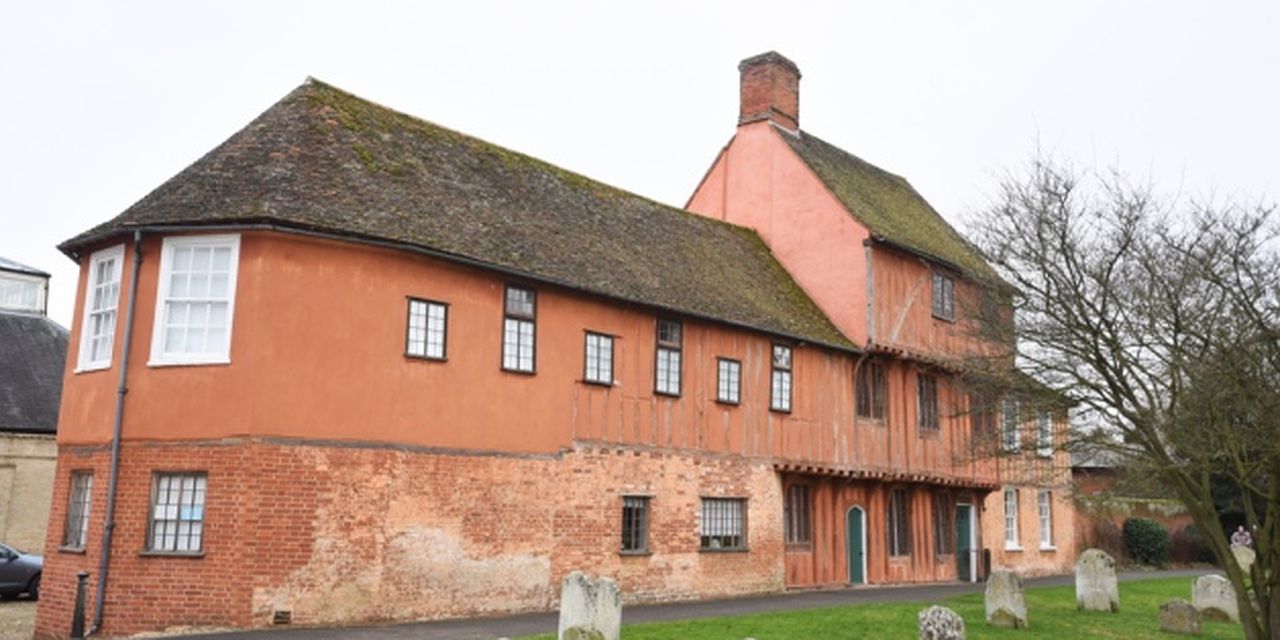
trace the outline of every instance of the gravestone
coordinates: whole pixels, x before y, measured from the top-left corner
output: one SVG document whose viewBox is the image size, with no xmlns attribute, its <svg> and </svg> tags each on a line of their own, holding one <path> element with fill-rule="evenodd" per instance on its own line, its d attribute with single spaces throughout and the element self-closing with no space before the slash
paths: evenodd
<svg viewBox="0 0 1280 640">
<path fill-rule="evenodd" d="M 562 585 L 558 631 L 558 640 L 619 640 L 622 607 L 618 588 L 615 581 L 605 578 L 593 581 L 580 572 L 574 571 L 565 578 Z"/>
<path fill-rule="evenodd" d="M 1003 570 L 992 571 L 987 580 L 985 592 L 985 607 L 987 623 L 992 626 L 1018 629 L 1027 627 L 1027 611 L 1021 578 L 1015 573 Z"/>
<path fill-rule="evenodd" d="M 1253 549 L 1248 546 L 1243 545 L 1233 544 L 1231 550 L 1241 568 L 1246 575 L 1250 575 L 1252 566 L 1256 559 L 1256 554 Z"/>
<path fill-rule="evenodd" d="M 1087 549 L 1080 557 L 1076 565 L 1075 582 L 1077 605 L 1078 610 L 1089 611 L 1100 611 L 1116 613 L 1119 609 L 1119 597 L 1114 557 L 1098 549 Z"/>
<path fill-rule="evenodd" d="M 1190 603 L 1181 599 L 1176 599 L 1167 602 L 1160 607 L 1160 630 L 1167 632 L 1188 635 L 1201 635 L 1201 613 Z"/>
<path fill-rule="evenodd" d="M 919 640 L 964 640 L 965 636 L 964 620 L 950 608 L 934 605 L 920 611 L 918 615 Z"/>
<path fill-rule="evenodd" d="M 1219 575 L 1205 575 L 1197 578 L 1193 584 L 1192 603 L 1205 619 L 1239 623 L 1239 613 L 1238 604 L 1233 587 L 1228 579 Z"/>
</svg>

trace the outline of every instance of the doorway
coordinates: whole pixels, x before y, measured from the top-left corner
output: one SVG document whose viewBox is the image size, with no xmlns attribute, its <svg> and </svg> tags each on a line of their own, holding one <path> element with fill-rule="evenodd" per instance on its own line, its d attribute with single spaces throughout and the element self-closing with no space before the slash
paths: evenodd
<svg viewBox="0 0 1280 640">
<path fill-rule="evenodd" d="M 958 504 L 956 515 L 956 537 L 957 579 L 964 582 L 976 582 L 977 548 L 975 530 L 974 508 L 972 504 Z"/>
<path fill-rule="evenodd" d="M 846 513 L 846 537 L 849 583 L 857 585 L 866 583 L 866 524 L 865 513 L 861 507 L 853 506 Z"/>
</svg>

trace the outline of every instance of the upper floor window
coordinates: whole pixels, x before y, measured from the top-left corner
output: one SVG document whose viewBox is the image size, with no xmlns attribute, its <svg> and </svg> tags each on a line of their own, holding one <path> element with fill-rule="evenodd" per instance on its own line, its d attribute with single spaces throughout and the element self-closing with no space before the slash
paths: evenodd
<svg viewBox="0 0 1280 640">
<path fill-rule="evenodd" d="M 1002 429 L 1001 440 L 1003 449 L 1008 452 L 1017 452 L 1021 447 L 1020 418 L 1020 407 L 1018 401 L 1013 398 L 1004 398 L 1002 409 Z"/>
<path fill-rule="evenodd" d="M 717 401 L 730 404 L 739 404 L 740 400 L 741 366 L 740 361 L 724 358 L 718 358 L 717 391 Z"/>
<path fill-rule="evenodd" d="M 772 350 L 771 400 L 770 407 L 773 411 L 790 412 L 792 408 L 792 347 L 774 344 Z"/>
<path fill-rule="evenodd" d="M 676 396 L 681 394 L 682 329 L 682 323 L 676 320 L 660 319 L 657 322 L 655 384 L 655 392 L 662 394 Z"/>
<path fill-rule="evenodd" d="M 917 401 L 918 427 L 923 430 L 938 430 L 940 426 L 939 403 L 937 383 L 937 378 L 931 375 L 921 374 L 917 376 Z"/>
<path fill-rule="evenodd" d="M 910 531 L 910 517 L 907 490 L 899 488 L 890 491 L 887 513 L 887 528 L 889 552 L 890 556 L 907 556 L 911 554 L 910 545 L 911 540 Z"/>
<path fill-rule="evenodd" d="M 1050 413 L 1046 411 L 1040 411 L 1037 416 L 1037 455 L 1044 457 L 1051 457 L 1054 451 L 1052 417 Z"/>
<path fill-rule="evenodd" d="M 881 419 L 885 418 L 886 392 L 885 367 L 881 362 L 867 361 L 862 364 L 858 371 L 856 382 L 856 406 L 857 416 L 876 419 Z"/>
<path fill-rule="evenodd" d="M 150 365 L 183 364 L 213 364 L 230 362 L 230 350 L 238 261 L 239 235 L 191 236 L 165 237 L 162 247 L 159 289 L 157 300 Z"/>
<path fill-rule="evenodd" d="M 34 312 L 43 312 L 43 297 L 45 290 L 45 281 L 43 277 L 4 273 L 0 273 L 0 308 Z"/>
<path fill-rule="evenodd" d="M 85 296 L 78 365 L 78 370 L 92 370 L 110 367 L 112 355 L 119 297 L 123 257 L 123 244 L 94 253 L 90 258 L 88 278 L 86 283 Z"/>
<path fill-rule="evenodd" d="M 587 331 L 585 335 L 584 361 L 584 379 L 588 382 L 607 385 L 613 385 L 613 348 L 614 338 L 610 336 Z"/>
<path fill-rule="evenodd" d="M 954 320 L 955 316 L 954 289 L 954 280 L 945 274 L 934 271 L 932 278 L 932 312 L 935 317 L 946 320 Z"/>
<path fill-rule="evenodd" d="M 447 314 L 449 305 L 432 301 L 410 298 L 408 302 L 408 315 L 406 339 L 406 355 L 417 358 L 444 360 L 446 355 Z"/>
<path fill-rule="evenodd" d="M 503 369 L 511 371 L 530 373 L 535 371 L 535 332 L 536 296 L 533 290 L 509 285 L 505 291 L 504 316 Z"/>
<path fill-rule="evenodd" d="M 983 393 L 971 393 L 969 397 L 971 422 L 974 434 L 992 434 L 996 433 L 997 417 L 997 403 L 990 395 Z"/>
<path fill-rule="evenodd" d="M 810 511 L 810 494 L 808 485 L 796 484 L 788 487 L 786 502 L 784 506 L 784 517 L 785 521 L 784 534 L 785 542 L 789 544 L 808 544 L 811 540 Z"/>
<path fill-rule="evenodd" d="M 70 486 L 62 546 L 69 549 L 83 549 L 86 543 L 91 499 L 91 493 L 93 476 L 91 471 L 73 471 L 70 478 Z"/>
</svg>

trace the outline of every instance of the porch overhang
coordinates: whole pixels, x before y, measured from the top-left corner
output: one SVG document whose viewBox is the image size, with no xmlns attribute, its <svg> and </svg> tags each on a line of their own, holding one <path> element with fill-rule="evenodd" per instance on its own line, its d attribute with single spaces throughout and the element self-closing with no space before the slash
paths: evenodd
<svg viewBox="0 0 1280 640">
<path fill-rule="evenodd" d="M 794 462 L 775 462 L 772 467 L 779 473 L 791 473 L 890 483 L 903 482 L 926 484 L 944 487 L 952 487 L 986 491 L 994 490 L 1000 486 L 998 481 L 918 471 L 908 471 L 878 468 L 862 468 Z"/>
</svg>

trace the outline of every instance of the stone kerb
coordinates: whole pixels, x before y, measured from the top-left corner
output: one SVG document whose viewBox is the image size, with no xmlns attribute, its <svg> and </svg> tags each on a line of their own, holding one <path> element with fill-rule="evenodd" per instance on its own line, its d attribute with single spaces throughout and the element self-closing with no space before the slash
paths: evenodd
<svg viewBox="0 0 1280 640">
<path fill-rule="evenodd" d="M 1192 604 L 1202 615 L 1206 619 L 1236 623 L 1240 622 L 1238 604 L 1233 587 L 1228 579 L 1219 575 L 1203 575 L 1194 580 L 1192 592 Z"/>
<path fill-rule="evenodd" d="M 934 605 L 920 611 L 918 615 L 918 622 L 919 640 L 965 640 L 965 628 L 963 619 L 954 611 L 945 607 Z"/>
<path fill-rule="evenodd" d="M 1160 630 L 1166 632 L 1187 635 L 1201 635 L 1201 613 L 1190 603 L 1181 599 L 1176 599 L 1167 602 L 1160 607 Z"/>
<path fill-rule="evenodd" d="M 1027 611 L 1021 578 L 1014 572 L 1002 570 L 992 571 L 987 580 L 984 599 L 987 624 L 993 626 L 1018 629 L 1028 627 Z"/>
<path fill-rule="evenodd" d="M 564 579 L 561 592 L 558 631 L 558 640 L 619 640 L 622 607 L 619 590 L 615 582 L 607 578 L 592 580 L 579 571 L 573 571 Z"/>
<path fill-rule="evenodd" d="M 1119 598 L 1117 578 L 1115 568 L 1115 560 L 1108 554 L 1098 549 L 1089 549 L 1082 553 L 1076 565 L 1075 578 L 1075 587 L 1078 610 L 1110 612 L 1115 613 L 1119 611 Z"/>
</svg>

